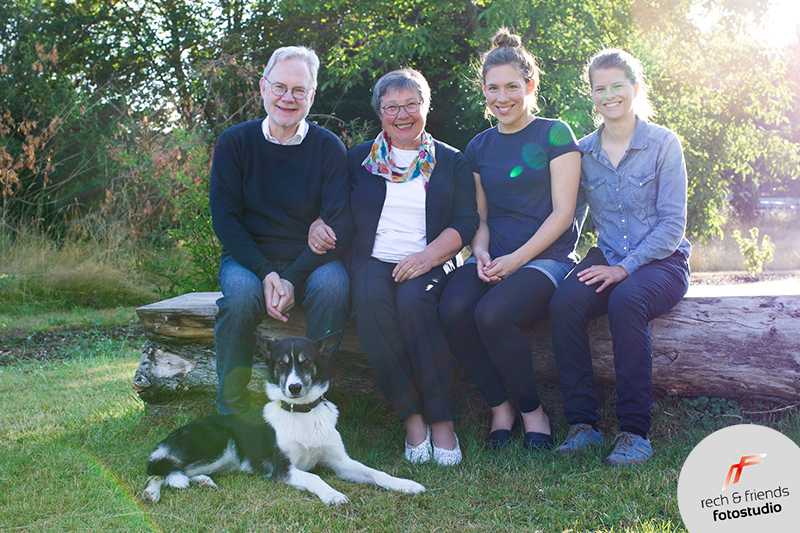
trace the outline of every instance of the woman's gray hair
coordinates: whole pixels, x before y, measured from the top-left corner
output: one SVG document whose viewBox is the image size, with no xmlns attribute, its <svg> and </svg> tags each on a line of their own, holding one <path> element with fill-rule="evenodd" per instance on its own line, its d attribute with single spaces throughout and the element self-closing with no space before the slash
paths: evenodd
<svg viewBox="0 0 800 533">
<path fill-rule="evenodd" d="M 301 59 L 305 61 L 308 67 L 312 80 L 312 86 L 310 89 L 317 89 L 317 76 L 320 64 L 319 58 L 313 50 L 302 46 L 290 46 L 280 48 L 274 51 L 261 76 L 267 79 L 270 72 L 277 63 L 290 59 Z"/>
<path fill-rule="evenodd" d="M 390 92 L 397 92 L 407 89 L 416 90 L 422 99 L 420 113 L 426 117 L 430 109 L 431 90 L 425 78 L 419 71 L 409 68 L 404 68 L 398 70 L 392 71 L 381 77 L 374 87 L 372 99 L 374 109 L 379 118 L 381 115 L 381 102 L 383 97 Z"/>
</svg>

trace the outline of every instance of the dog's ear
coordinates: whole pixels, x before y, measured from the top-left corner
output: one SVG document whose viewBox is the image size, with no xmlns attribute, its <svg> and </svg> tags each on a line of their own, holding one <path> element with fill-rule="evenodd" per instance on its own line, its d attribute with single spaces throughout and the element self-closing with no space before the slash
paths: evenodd
<svg viewBox="0 0 800 533">
<path fill-rule="evenodd" d="M 342 331 L 338 331 L 329 334 L 317 341 L 318 350 L 323 359 L 327 361 L 336 352 L 342 337 Z"/>
<path fill-rule="evenodd" d="M 277 342 L 276 342 L 257 333 L 255 333 L 258 349 L 257 351 L 261 354 L 265 362 L 269 362 L 270 357 Z"/>
</svg>

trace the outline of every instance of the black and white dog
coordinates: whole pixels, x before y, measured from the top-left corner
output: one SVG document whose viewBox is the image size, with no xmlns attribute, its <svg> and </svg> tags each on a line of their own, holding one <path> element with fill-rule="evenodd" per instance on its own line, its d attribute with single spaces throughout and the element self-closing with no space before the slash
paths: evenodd
<svg viewBox="0 0 800 533">
<path fill-rule="evenodd" d="M 268 370 L 266 393 L 271 401 L 262 408 L 257 408 L 240 415 L 218 415 L 197 420 L 174 431 L 162 441 L 148 459 L 147 468 L 148 479 L 143 494 L 144 500 L 155 503 L 160 499 L 161 486 L 166 485 L 176 488 L 186 488 L 192 482 L 204 487 L 217 488 L 210 475 L 238 469 L 247 472 L 258 473 L 315 494 L 326 504 L 341 504 L 349 502 L 348 498 L 308 471 L 318 465 L 329 467 L 341 478 L 358 483 L 372 483 L 390 490 L 416 494 L 425 491 L 425 487 L 413 481 L 395 477 L 368 467 L 348 457 L 336 426 L 338 415 L 337 407 L 323 397 L 330 384 L 331 353 L 339 343 L 341 332 L 335 332 L 316 342 L 300 337 L 290 337 L 275 343 L 258 335 L 259 350 L 265 357 Z"/>
</svg>

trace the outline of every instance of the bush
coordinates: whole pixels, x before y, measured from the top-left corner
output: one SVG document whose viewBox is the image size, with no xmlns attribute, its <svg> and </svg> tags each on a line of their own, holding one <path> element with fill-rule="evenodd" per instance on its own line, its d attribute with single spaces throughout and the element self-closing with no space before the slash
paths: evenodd
<svg viewBox="0 0 800 533">
<path fill-rule="evenodd" d="M 753 227 L 749 231 L 751 237 L 749 239 L 741 236 L 741 232 L 738 229 L 733 232 L 732 236 L 739 246 L 740 250 L 744 257 L 744 264 L 749 273 L 750 278 L 757 278 L 762 272 L 765 264 L 772 261 L 775 247 L 771 242 L 770 237 L 765 234 L 759 247 L 758 243 L 759 231 L 757 227 Z"/>
<path fill-rule="evenodd" d="M 211 151 L 206 134 L 177 129 L 166 133 L 150 130 L 145 122 L 140 127 L 136 135 L 122 141 L 113 154 L 122 169 L 117 191 L 107 193 L 109 212 L 115 211 L 151 237 L 156 251 L 142 267 L 166 280 L 161 290 L 162 296 L 172 296 L 186 292 L 218 290 L 217 273 L 221 247 L 213 231 L 208 195 L 211 163 Z"/>
</svg>

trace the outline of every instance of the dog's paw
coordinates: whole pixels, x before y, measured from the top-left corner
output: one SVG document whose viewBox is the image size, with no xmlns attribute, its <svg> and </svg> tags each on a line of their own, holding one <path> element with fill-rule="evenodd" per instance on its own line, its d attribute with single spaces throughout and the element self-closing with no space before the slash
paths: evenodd
<svg viewBox="0 0 800 533">
<path fill-rule="evenodd" d="M 199 475 L 191 478 L 190 477 L 190 481 L 194 482 L 199 486 L 204 488 L 213 489 L 218 489 L 218 487 L 215 483 L 210 477 L 203 475 Z"/>
<path fill-rule="evenodd" d="M 160 500 L 160 488 L 156 486 L 151 486 L 153 487 L 148 487 L 143 491 L 142 496 L 143 500 L 148 503 L 155 504 Z"/>
<path fill-rule="evenodd" d="M 418 483 L 411 480 L 402 479 L 395 489 L 400 492 L 414 494 L 418 494 L 426 491 L 426 488 L 422 485 Z"/>
<path fill-rule="evenodd" d="M 322 502 L 327 505 L 340 505 L 349 503 L 349 499 L 344 494 L 334 490 L 331 491 L 331 492 L 319 495 Z"/>
</svg>

